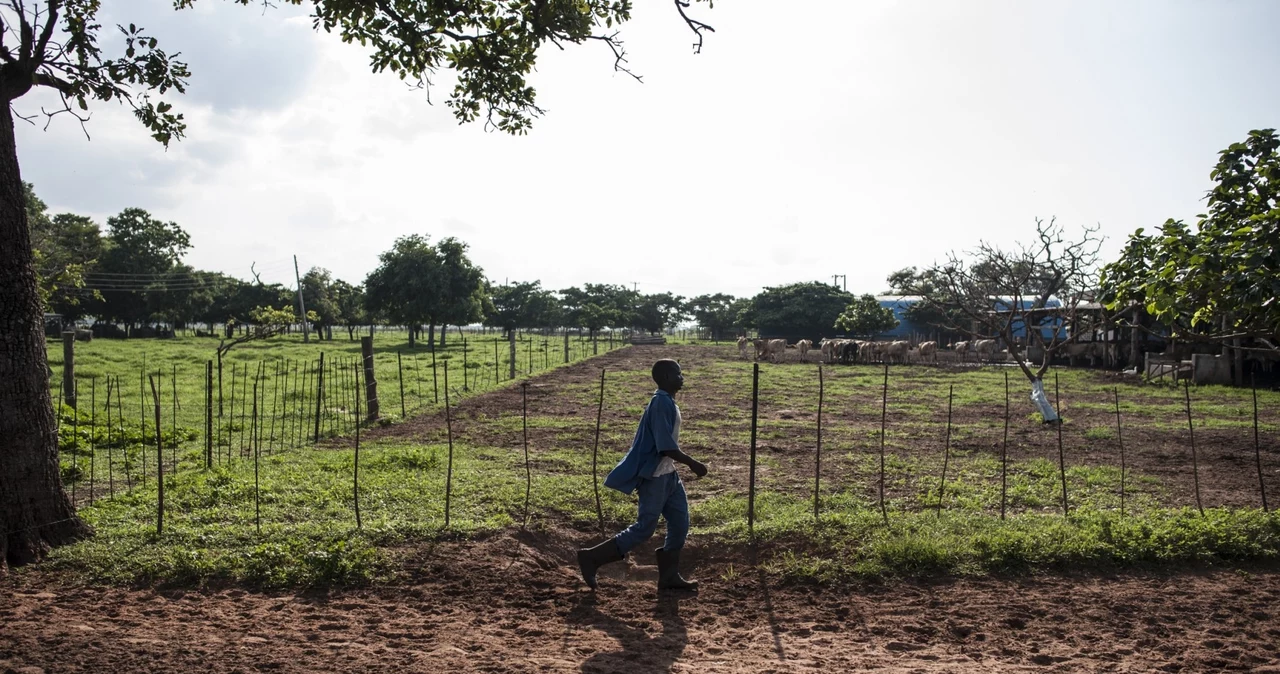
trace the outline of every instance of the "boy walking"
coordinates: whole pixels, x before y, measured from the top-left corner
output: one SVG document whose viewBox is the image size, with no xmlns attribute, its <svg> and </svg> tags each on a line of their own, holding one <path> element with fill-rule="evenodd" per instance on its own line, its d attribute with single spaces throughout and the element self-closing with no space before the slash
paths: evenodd
<svg viewBox="0 0 1280 674">
<path fill-rule="evenodd" d="M 678 571 L 679 557 L 689 528 L 689 513 L 685 489 L 676 470 L 676 463 L 686 464 L 699 478 L 707 474 L 707 466 L 680 451 L 678 440 L 681 418 L 673 397 L 684 385 L 679 363 L 665 358 L 653 364 L 652 376 L 658 388 L 642 416 L 630 450 L 605 479 L 606 486 L 628 494 L 638 492 L 638 521 L 611 539 L 592 547 L 578 550 L 578 560 L 584 580 L 593 590 L 597 587 L 597 570 L 602 565 L 623 559 L 627 552 L 649 539 L 655 531 L 660 514 L 667 522 L 666 543 L 656 551 L 659 570 L 658 588 L 697 591 L 697 582 L 683 580 Z"/>
</svg>

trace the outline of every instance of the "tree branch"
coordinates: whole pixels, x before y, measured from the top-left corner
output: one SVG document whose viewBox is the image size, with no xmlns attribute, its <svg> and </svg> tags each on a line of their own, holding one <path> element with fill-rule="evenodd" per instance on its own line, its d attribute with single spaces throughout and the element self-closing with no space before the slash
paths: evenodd
<svg viewBox="0 0 1280 674">
<path fill-rule="evenodd" d="M 673 0 L 678 12 L 697 37 L 697 41 L 693 45 L 695 55 L 700 53 L 703 45 L 704 36 L 702 31 L 715 32 L 715 29 L 709 25 L 689 17 L 684 10 L 690 6 L 689 2 L 678 0 Z"/>
<path fill-rule="evenodd" d="M 37 59 L 37 64 L 43 62 L 45 50 L 50 40 L 58 18 L 58 10 L 62 0 L 48 0 L 45 15 L 45 22 L 39 40 L 34 49 L 34 54 Z"/>
</svg>

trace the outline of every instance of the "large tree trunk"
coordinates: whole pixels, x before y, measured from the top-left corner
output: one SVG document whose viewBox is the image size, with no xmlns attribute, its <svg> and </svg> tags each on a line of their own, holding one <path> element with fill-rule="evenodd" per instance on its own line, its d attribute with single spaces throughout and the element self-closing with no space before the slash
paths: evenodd
<svg viewBox="0 0 1280 674">
<path fill-rule="evenodd" d="M 39 299 L 14 134 L 14 122 L 7 99 L 0 110 L 0 568 L 37 561 L 52 547 L 90 535 L 91 529 L 78 518 L 60 480 L 55 421 L 48 384 L 42 309 Z"/>
</svg>

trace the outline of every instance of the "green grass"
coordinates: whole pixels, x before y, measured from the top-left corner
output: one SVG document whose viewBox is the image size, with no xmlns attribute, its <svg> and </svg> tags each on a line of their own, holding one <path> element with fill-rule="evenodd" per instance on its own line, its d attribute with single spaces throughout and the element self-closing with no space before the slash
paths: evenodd
<svg viewBox="0 0 1280 674">
<path fill-rule="evenodd" d="M 155 423 L 153 398 L 148 375 L 157 377 L 166 460 L 173 454 L 191 459 L 179 465 L 183 471 L 203 465 L 199 455 L 181 451 L 205 446 L 205 363 L 215 361 L 213 402 L 215 451 L 218 456 L 244 455 L 253 429 L 253 384 L 258 382 L 263 445 L 274 447 L 307 445 L 316 432 L 315 375 L 320 355 L 324 353 L 326 385 L 320 412 L 319 434 L 323 438 L 349 434 L 355 421 L 356 367 L 360 361 L 360 341 L 350 341 L 344 331 L 335 331 L 334 340 L 303 343 L 301 335 L 288 335 L 235 347 L 223 359 L 221 407 L 217 399 L 216 337 L 183 337 L 171 339 L 98 340 L 76 344 L 76 375 L 79 392 L 79 418 L 66 406 L 61 416 L 62 471 L 68 487 L 88 489 L 88 481 L 107 483 L 113 470 L 140 479 L 145 453 L 149 471 L 154 471 L 154 449 Z M 383 330 L 374 335 L 374 358 L 382 423 L 395 423 L 408 416 L 442 408 L 447 374 L 452 399 L 471 397 L 509 384 L 509 344 L 497 334 L 466 333 L 466 349 L 455 328 L 435 354 L 435 369 L 424 341 L 410 349 L 406 331 Z M 517 379 L 564 364 L 564 337 L 521 336 L 516 353 Z M 63 353 L 60 340 L 48 340 L 46 349 L 54 376 L 50 378 L 51 397 L 61 400 Z M 108 417 L 114 447 L 121 450 L 119 467 L 104 460 L 89 461 L 90 447 L 107 444 Z M 592 355 L 591 342 L 570 336 L 570 358 L 573 363 Z M 112 391 L 108 413 L 107 377 L 118 378 L 119 390 Z M 599 353 L 608 352 L 608 340 L 599 342 Z M 494 342 L 499 346 L 495 383 Z"/>
</svg>

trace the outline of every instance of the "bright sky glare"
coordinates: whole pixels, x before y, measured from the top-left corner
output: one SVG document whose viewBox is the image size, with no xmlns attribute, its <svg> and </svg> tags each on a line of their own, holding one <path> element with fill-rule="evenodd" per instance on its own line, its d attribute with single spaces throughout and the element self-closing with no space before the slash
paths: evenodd
<svg viewBox="0 0 1280 674">
<path fill-rule="evenodd" d="M 544 50 L 533 82 L 547 114 L 526 137 L 513 137 L 457 124 L 444 103 L 450 83 L 441 76 L 430 98 L 389 75 L 372 75 L 364 50 L 312 29 L 304 10 L 247 8 L 220 0 L 201 0 L 195 9 L 175 13 L 167 0 L 106 2 L 102 24 L 137 22 L 192 64 L 189 95 L 171 99 L 189 119 L 188 138 L 165 151 L 123 108 L 99 105 L 84 132 L 69 117 L 18 129 L 22 173 L 52 209 L 105 218 L 133 205 L 180 224 L 193 236 L 187 263 L 248 279 L 252 262 L 265 280 L 293 284 L 292 254 L 303 269 L 319 266 L 359 284 L 396 237 L 414 232 L 464 239 L 491 280 L 540 280 L 550 290 L 588 282 L 627 284 L 648 292 L 756 294 L 762 287 L 846 275 L 849 291 L 880 293 L 890 271 L 925 265 L 978 242 L 1028 239 L 1036 217 L 1056 217 L 1070 228 L 1100 223 L 1112 256 L 1131 231 L 1199 213 L 1216 153 L 1254 129 L 1280 126 L 1280 88 L 1273 86 L 1280 59 L 1280 1 L 852 1 L 842 0 L 723 0 L 694 14 L 715 27 L 700 55 L 691 54 L 692 35 L 667 0 L 640 0 L 622 34 L 643 84 L 612 71 L 612 55 L 600 44 Z M 51 99 L 28 95 L 15 108 L 30 115 Z"/>
</svg>

